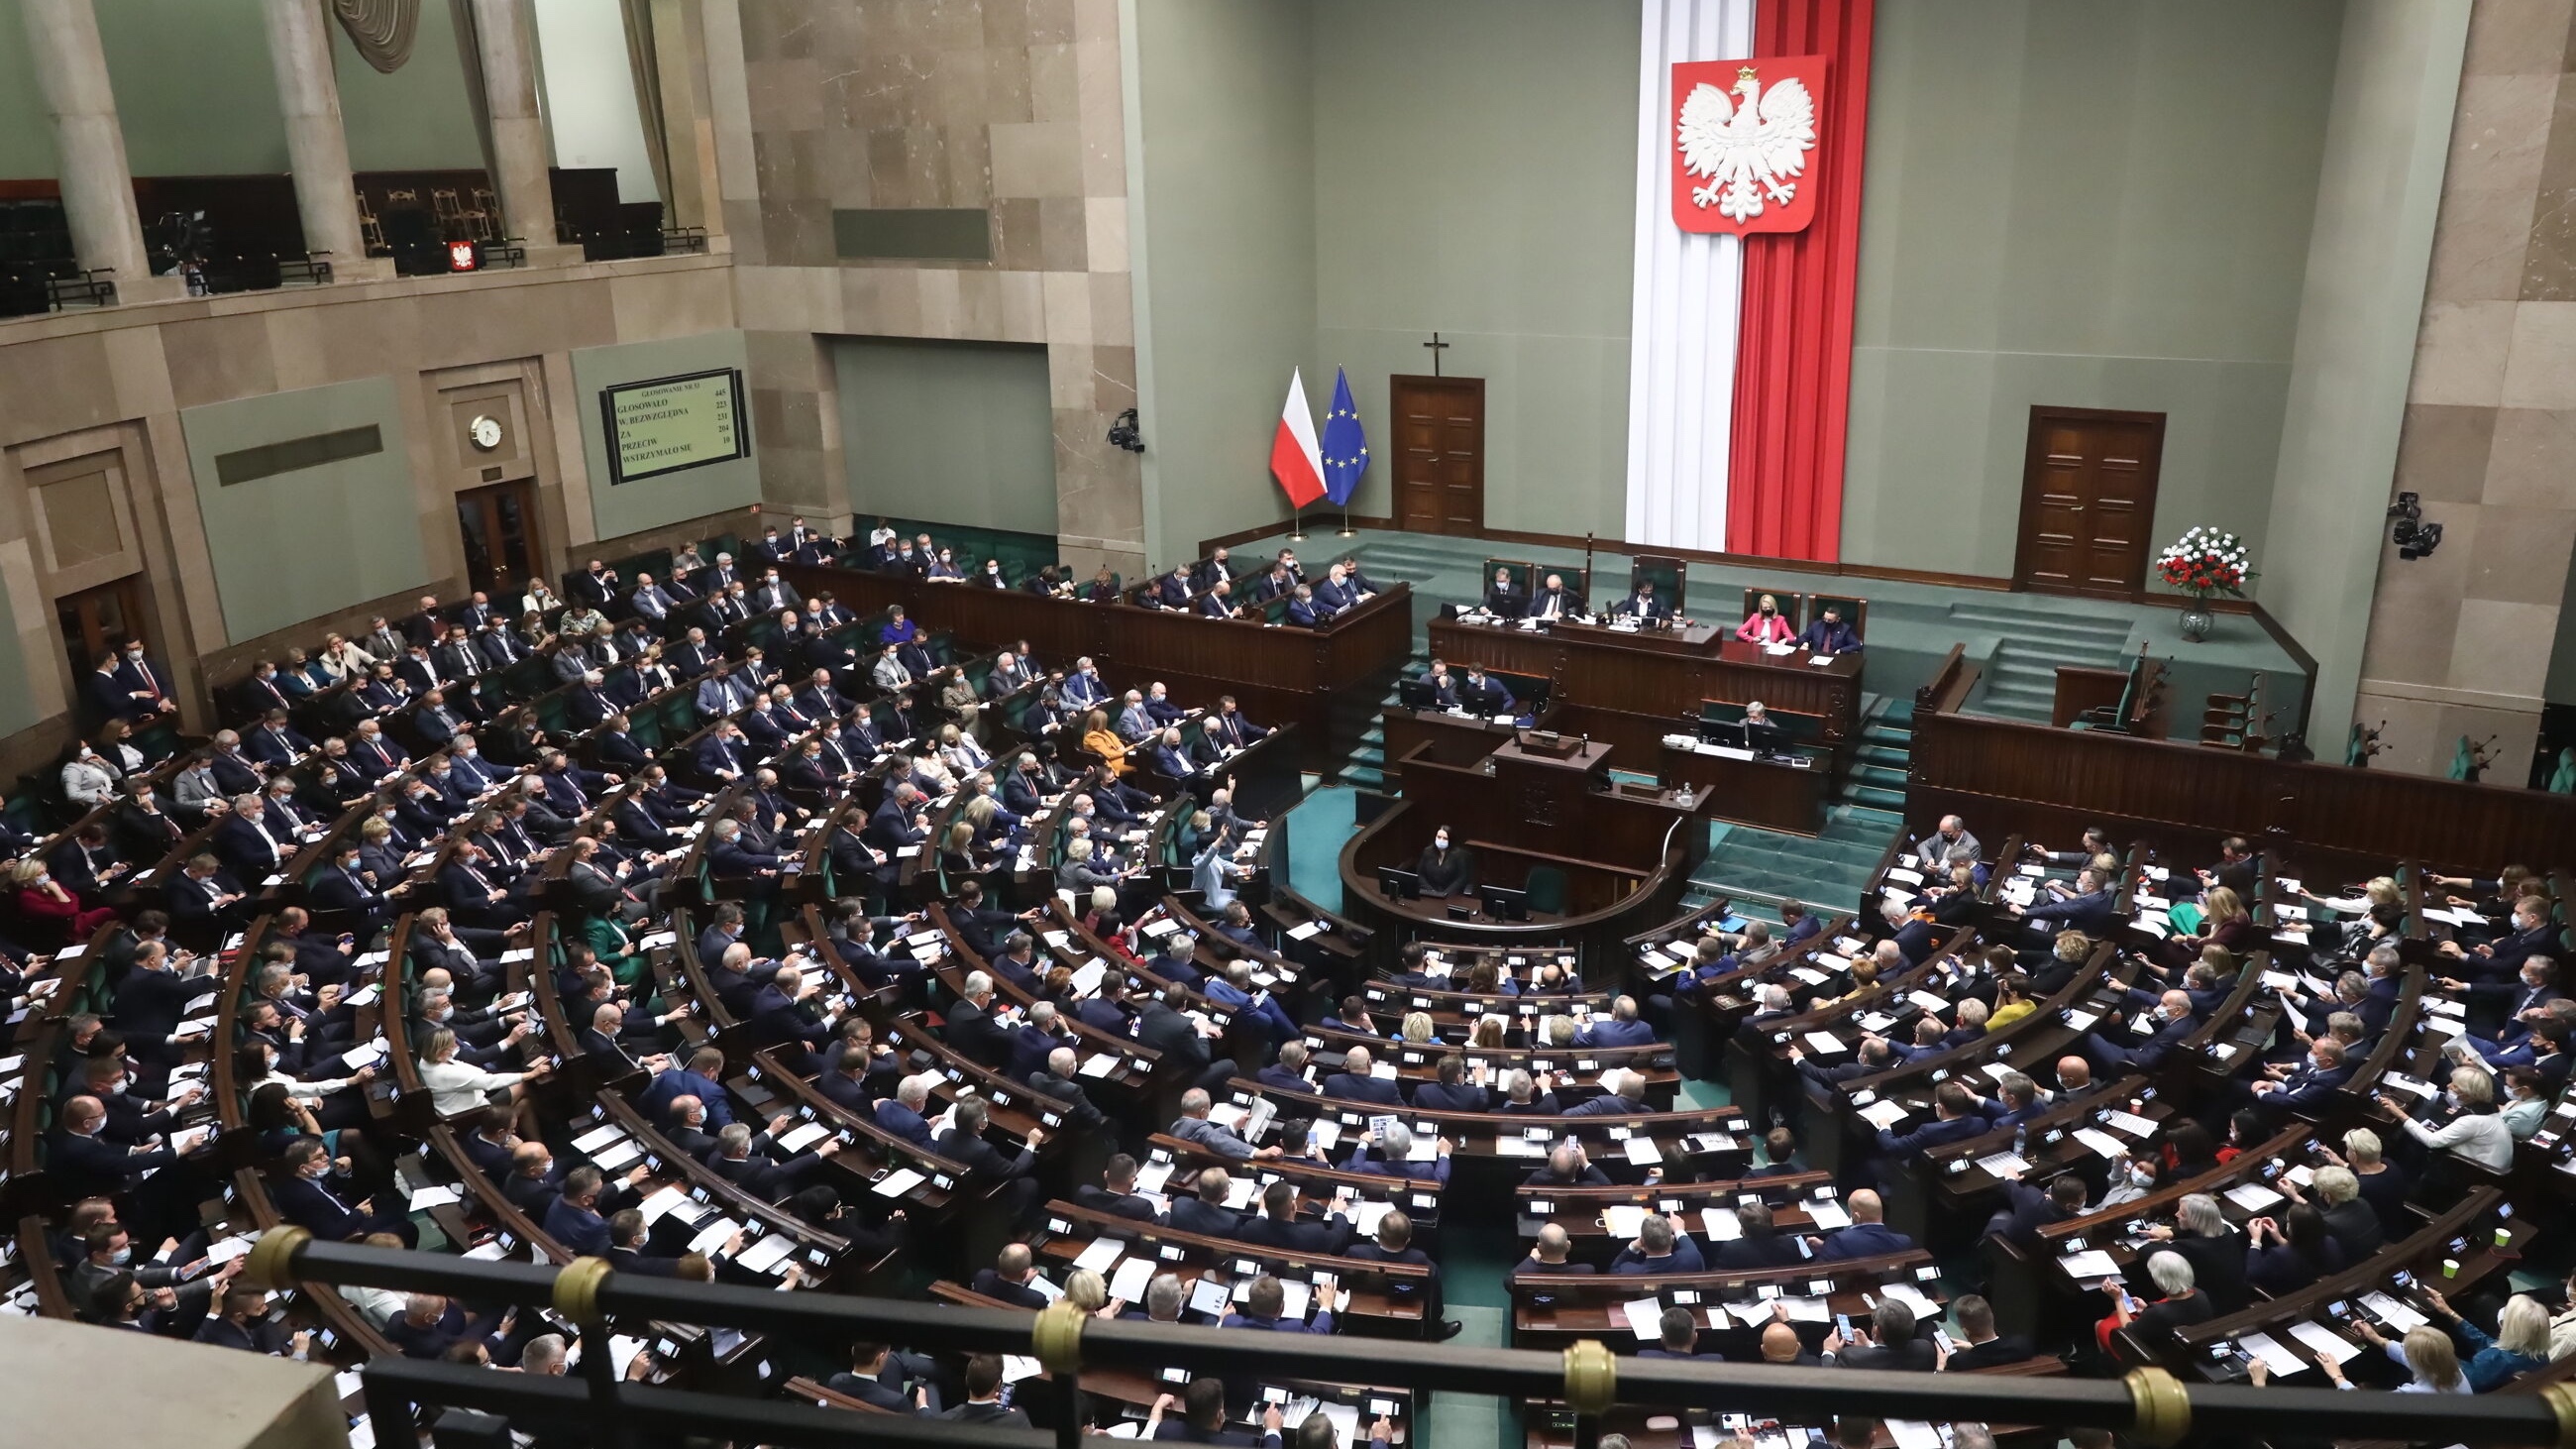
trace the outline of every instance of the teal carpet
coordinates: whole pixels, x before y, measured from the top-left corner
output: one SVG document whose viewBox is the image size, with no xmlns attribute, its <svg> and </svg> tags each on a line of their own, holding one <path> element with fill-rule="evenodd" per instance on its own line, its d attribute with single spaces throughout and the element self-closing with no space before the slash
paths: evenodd
<svg viewBox="0 0 2576 1449">
<path fill-rule="evenodd" d="M 1275 822 L 1273 829 L 1285 830 L 1289 886 L 1319 909 L 1338 913 L 1342 907 L 1342 889 L 1337 857 L 1356 826 L 1357 791 L 1346 785 L 1329 785 L 1314 789 Z"/>
</svg>

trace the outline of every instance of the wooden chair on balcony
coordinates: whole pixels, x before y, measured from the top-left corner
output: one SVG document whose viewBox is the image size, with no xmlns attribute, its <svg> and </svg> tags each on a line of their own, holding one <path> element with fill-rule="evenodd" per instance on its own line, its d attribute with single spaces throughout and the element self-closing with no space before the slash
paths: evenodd
<svg viewBox="0 0 2576 1449">
<path fill-rule="evenodd" d="M 462 204 L 454 188 L 437 188 L 432 191 L 432 213 L 440 236 L 446 240 L 473 240 L 473 235 Z"/>
<path fill-rule="evenodd" d="M 2257 752 L 2266 741 L 2261 731 L 2267 719 L 2262 710 L 2263 674 L 2256 671 L 2243 695 L 2212 693 L 2206 696 L 2200 740 L 2203 746 Z"/>
</svg>

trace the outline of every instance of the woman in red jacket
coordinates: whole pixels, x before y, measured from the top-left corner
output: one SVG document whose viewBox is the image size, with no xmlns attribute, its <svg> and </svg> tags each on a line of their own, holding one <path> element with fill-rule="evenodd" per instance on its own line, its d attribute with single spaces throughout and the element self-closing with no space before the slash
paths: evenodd
<svg viewBox="0 0 2576 1449">
<path fill-rule="evenodd" d="M 30 920 L 52 920 L 61 924 L 64 944 L 85 941 L 116 915 L 112 908 L 100 907 L 84 911 L 65 888 L 53 880 L 47 866 L 42 860 L 31 859 L 18 862 L 12 872 L 19 914 Z"/>
</svg>

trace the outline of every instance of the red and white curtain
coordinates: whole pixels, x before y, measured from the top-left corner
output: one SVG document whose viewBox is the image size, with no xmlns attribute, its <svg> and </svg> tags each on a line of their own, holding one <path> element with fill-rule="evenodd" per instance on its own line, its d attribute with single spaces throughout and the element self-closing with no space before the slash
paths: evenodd
<svg viewBox="0 0 2576 1449">
<path fill-rule="evenodd" d="M 1837 559 L 1866 122 L 1872 0 L 1641 0 L 1637 226 L 1634 266 L 1626 537 L 1633 543 L 1825 561 Z M 1809 175 L 1819 189 L 1814 220 L 1800 232 L 1748 236 L 1684 233 L 1672 219 L 1671 67 L 1678 62 L 1821 54 L 1829 63 Z"/>
</svg>

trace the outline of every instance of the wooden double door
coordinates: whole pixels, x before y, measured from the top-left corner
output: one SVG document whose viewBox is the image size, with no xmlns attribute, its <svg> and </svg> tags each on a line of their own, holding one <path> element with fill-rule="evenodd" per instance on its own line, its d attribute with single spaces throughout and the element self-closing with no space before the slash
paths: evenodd
<svg viewBox="0 0 2576 1449">
<path fill-rule="evenodd" d="M 533 480 L 519 479 L 457 493 L 455 503 L 470 589 L 486 593 L 498 605 L 507 597 L 511 611 L 526 581 L 536 576 L 540 557 Z"/>
<path fill-rule="evenodd" d="M 1484 379 L 1396 375 L 1390 378 L 1390 410 L 1395 420 L 1394 509 L 1396 526 L 1406 531 L 1473 536 L 1483 527 L 1483 486 L 1485 395 Z"/>
<path fill-rule="evenodd" d="M 2145 586 L 2165 414 L 2035 406 L 2031 411 L 2014 582 L 2017 588 L 2129 599 Z"/>
</svg>

